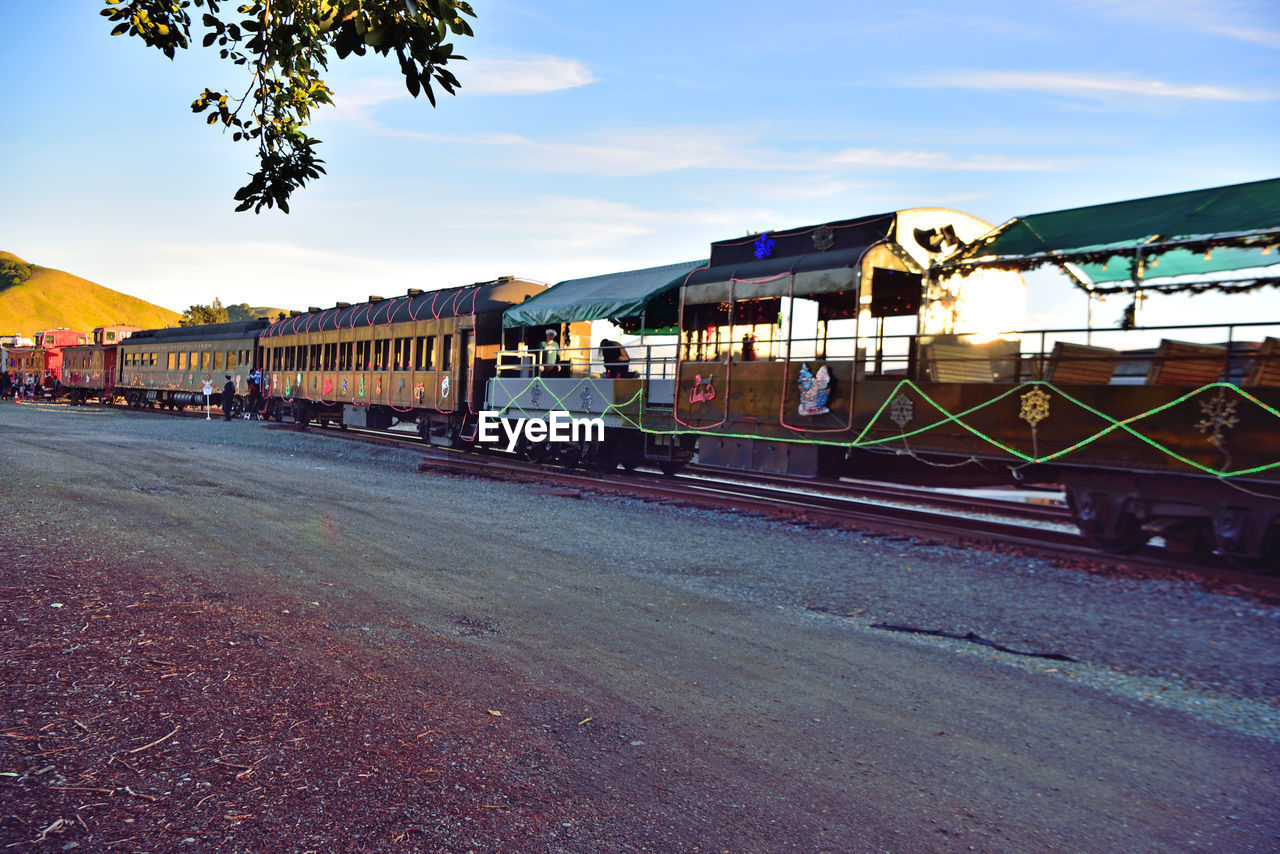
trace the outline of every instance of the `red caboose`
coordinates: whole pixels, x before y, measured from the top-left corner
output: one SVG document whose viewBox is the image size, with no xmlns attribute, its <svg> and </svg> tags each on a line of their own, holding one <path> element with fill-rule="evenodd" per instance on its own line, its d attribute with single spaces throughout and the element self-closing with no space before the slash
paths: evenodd
<svg viewBox="0 0 1280 854">
<path fill-rule="evenodd" d="M 36 373 L 38 383 L 43 386 L 57 388 L 63 381 L 63 351 L 66 347 L 87 344 L 90 340 L 90 334 L 62 327 L 37 333 L 35 337 L 35 351 L 43 351 L 42 358 L 32 360 L 32 373 Z M 40 367 L 39 373 L 34 372 L 36 367 Z"/>
</svg>

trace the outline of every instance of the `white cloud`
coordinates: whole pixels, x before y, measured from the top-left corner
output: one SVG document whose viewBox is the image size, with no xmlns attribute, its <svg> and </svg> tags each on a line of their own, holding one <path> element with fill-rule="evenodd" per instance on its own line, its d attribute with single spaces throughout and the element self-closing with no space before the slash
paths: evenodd
<svg viewBox="0 0 1280 854">
<path fill-rule="evenodd" d="M 1257 22 L 1275 14 L 1274 0 L 1187 0 L 1077 0 L 1074 4 L 1078 8 L 1101 11 L 1112 16 L 1141 19 L 1147 22 L 1155 20 L 1164 25 L 1176 24 L 1190 30 L 1211 32 L 1231 38 L 1247 41 L 1271 48 L 1280 48 L 1280 31 L 1253 26 L 1222 24 L 1222 20 Z"/>
<path fill-rule="evenodd" d="M 1270 48 L 1280 49 L 1280 31 L 1263 29 L 1255 27 L 1233 26 L 1217 24 L 1209 26 L 1210 31 L 1234 38 L 1255 43 Z"/>
<path fill-rule="evenodd" d="M 946 152 L 936 151 L 906 150 L 891 151 L 878 149 L 847 149 L 830 156 L 825 162 L 833 166 L 868 166 L 956 171 L 1038 171 L 1063 169 L 1068 166 L 1066 162 L 1041 159 L 1011 158 L 998 155 L 976 155 L 960 158 Z"/>
<path fill-rule="evenodd" d="M 1141 79 L 1123 75 L 1091 74 L 1065 72 L 997 71 L 964 71 L 933 75 L 909 81 L 910 85 L 977 89 L 999 91 L 1035 91 L 1074 97 L 1105 98 L 1128 96 L 1235 101 L 1263 101 L 1275 98 L 1276 94 L 1217 86 L 1176 84 L 1158 80 Z"/>
<path fill-rule="evenodd" d="M 519 95 L 540 94 L 579 87 L 594 82 L 595 78 L 590 69 L 578 61 L 552 56 L 537 56 L 519 59 L 478 59 L 458 68 L 458 76 L 462 83 L 461 95 Z"/>
</svg>

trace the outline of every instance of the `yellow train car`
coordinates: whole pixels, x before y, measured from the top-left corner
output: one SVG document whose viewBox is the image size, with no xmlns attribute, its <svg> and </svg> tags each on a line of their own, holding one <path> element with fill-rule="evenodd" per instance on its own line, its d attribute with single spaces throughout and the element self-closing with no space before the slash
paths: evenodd
<svg viewBox="0 0 1280 854">
<path fill-rule="evenodd" d="M 496 372 L 498 354 L 503 344 L 502 313 L 546 286 L 505 276 L 498 280 L 431 292 L 413 291 L 390 300 L 376 297 L 355 305 L 341 303 L 329 309 L 314 308 L 273 323 L 261 336 L 263 381 L 269 415 L 291 411 L 297 420 L 385 429 L 400 423 L 415 423 L 423 438 L 448 444 L 474 428 L 474 417 L 482 407 L 485 384 Z"/>
<path fill-rule="evenodd" d="M 231 378 L 236 390 L 236 409 L 240 408 L 249 394 L 251 377 L 255 367 L 257 338 L 269 323 L 265 319 L 229 323 L 147 330 L 135 333 L 118 344 L 115 392 L 136 408 L 157 406 L 175 408 L 205 405 L 205 383 L 211 387 L 209 404 L 219 407 L 227 376 Z"/>
</svg>

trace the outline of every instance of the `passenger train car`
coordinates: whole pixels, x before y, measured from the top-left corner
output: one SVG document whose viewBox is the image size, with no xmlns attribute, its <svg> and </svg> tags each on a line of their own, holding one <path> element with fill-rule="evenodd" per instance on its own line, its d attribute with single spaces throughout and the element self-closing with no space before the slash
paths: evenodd
<svg viewBox="0 0 1280 854">
<path fill-rule="evenodd" d="M 506 277 L 492 281 L 432 292 L 413 291 L 392 299 L 373 297 L 361 305 L 342 304 L 327 310 L 316 308 L 273 323 L 261 332 L 262 370 L 269 413 L 279 417 L 286 409 L 300 419 L 384 429 L 403 422 L 414 423 L 423 439 L 451 445 L 474 433 L 477 413 L 483 407 L 486 384 L 496 371 L 497 355 L 503 344 L 502 312 L 544 289 L 543 285 Z"/>
<path fill-rule="evenodd" d="M 97 327 L 93 333 L 93 343 L 70 346 L 64 350 L 63 389 L 72 404 L 79 404 L 91 398 L 96 398 L 106 404 L 114 399 L 116 380 L 116 351 L 118 343 L 136 332 L 141 331 L 140 327 L 125 325 Z"/>
<path fill-rule="evenodd" d="M 849 476 L 925 484 L 1053 483 L 1064 487 L 1079 527 L 1103 549 L 1125 552 L 1159 535 L 1172 550 L 1212 549 L 1243 564 L 1280 569 L 1280 317 L 1212 327 L 1047 330 L 1017 333 L 997 314 L 1018 303 L 1022 271 L 1044 264 L 1061 265 L 1086 291 L 1128 294 L 1214 288 L 1225 294 L 1280 284 L 1267 256 L 1280 239 L 1280 179 L 1021 218 L 983 235 L 983 224 L 950 211 L 907 211 L 716 242 L 707 261 L 563 283 L 507 313 L 508 324 L 607 319 L 641 338 L 630 346 L 629 377 L 610 380 L 587 371 L 548 378 L 507 369 L 491 384 L 490 405 L 511 419 L 547 417 L 552 409 L 605 418 L 611 434 L 599 458 L 610 468 L 617 451 L 634 461 L 654 458 L 675 469 L 696 450 L 700 464 L 810 476 Z M 1167 275 L 1153 275 L 1162 257 Z"/>
<path fill-rule="evenodd" d="M 1124 552 L 1158 535 L 1172 550 L 1213 550 L 1241 564 L 1280 569 L 1280 316 L 1231 325 L 1144 328 L 1129 316 L 1125 328 L 1020 331 L 1025 285 L 1020 273 L 1045 264 L 1061 268 L 1089 297 L 1116 292 L 1138 301 L 1143 293 L 1216 290 L 1226 294 L 1280 284 L 1272 250 L 1280 240 L 1280 179 L 1017 218 L 998 228 L 955 210 L 913 209 L 716 241 L 705 259 L 561 282 L 551 288 L 512 278 L 302 312 L 281 320 L 139 332 L 118 345 L 115 388 L 133 405 L 198 406 L 207 380 L 219 399 L 223 375 L 232 375 L 240 398 L 260 368 L 263 415 L 380 429 L 411 423 L 427 442 L 466 447 L 486 444 L 485 418 L 502 420 L 525 456 L 610 469 L 649 463 L 673 473 L 696 457 L 701 465 L 815 477 L 855 477 L 930 485 L 1053 484 L 1064 487 L 1079 527 L 1102 548 Z M 603 429 L 562 441 L 521 431 L 521 424 L 558 415 L 599 422 Z"/>
<path fill-rule="evenodd" d="M 37 387 L 54 391 L 60 388 L 63 378 L 63 351 L 68 347 L 88 343 L 89 334 L 65 328 L 57 328 L 36 333 L 33 346 L 7 348 L 7 369 L 19 383 L 34 382 Z"/>
<path fill-rule="evenodd" d="M 258 339 L 269 323 L 265 319 L 217 324 L 146 330 L 135 333 L 117 345 L 115 392 L 135 408 L 156 406 L 173 409 L 206 404 L 205 386 L 210 386 L 209 404 L 219 407 L 227 376 L 236 387 L 236 409 L 242 408 L 248 395 L 251 374 L 254 369 Z"/>
</svg>

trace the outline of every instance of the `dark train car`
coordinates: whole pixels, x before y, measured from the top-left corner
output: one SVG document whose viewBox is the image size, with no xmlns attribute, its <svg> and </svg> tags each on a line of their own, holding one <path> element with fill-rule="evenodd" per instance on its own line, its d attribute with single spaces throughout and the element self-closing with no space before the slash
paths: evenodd
<svg viewBox="0 0 1280 854">
<path fill-rule="evenodd" d="M 991 224 L 956 211 L 929 208 L 907 210 L 713 243 L 709 260 L 563 282 L 508 314 L 509 324 L 606 319 L 637 337 L 624 377 L 609 369 L 602 351 L 597 373 L 588 359 L 568 377 L 538 378 L 536 383 L 507 371 L 493 387 L 491 405 L 509 418 L 547 417 L 550 407 L 564 407 L 573 417 L 603 417 L 609 437 L 598 464 L 652 462 L 673 473 L 691 458 L 695 444 L 701 464 L 814 476 L 832 470 L 823 448 L 848 439 L 849 419 L 793 418 L 783 408 L 798 395 L 790 387 L 812 370 L 836 396 L 825 408 L 829 412 L 852 402 L 854 386 L 868 375 L 906 377 L 919 358 L 910 337 L 941 323 L 923 309 L 925 270 L 947 250 L 990 232 Z M 974 306 L 985 295 L 993 309 L 1018 306 L 1023 284 L 1018 274 L 1002 274 L 973 283 L 953 282 L 950 288 Z"/>
<path fill-rule="evenodd" d="M 1280 570 L 1280 316 L 1227 325 L 1116 329 L 1061 329 L 1019 333 L 1021 271 L 1046 263 L 1061 265 L 1094 296 L 1108 280 L 1117 292 L 1237 291 L 1280 284 L 1271 250 L 1280 240 L 1280 179 L 1022 218 L 985 234 L 980 220 L 946 211 L 905 211 L 717 242 L 708 264 L 690 273 L 680 286 L 673 390 L 662 387 L 673 360 L 641 347 L 628 366 L 636 380 L 608 380 L 585 371 L 572 378 L 505 377 L 496 382 L 493 404 L 511 418 L 539 415 L 566 402 L 575 414 L 603 413 L 648 445 L 684 446 L 695 440 L 700 464 L 819 477 L 851 476 L 929 485 L 1048 483 L 1064 486 L 1080 529 L 1104 549 L 1126 551 L 1158 535 L 1175 551 L 1211 549 L 1242 565 Z M 654 312 L 659 297 L 634 313 Z"/>
<path fill-rule="evenodd" d="M 120 341 L 141 330 L 139 326 L 115 325 L 96 328 L 93 333 L 94 343 L 69 347 L 64 350 L 63 375 L 63 387 L 72 404 L 78 404 L 95 397 L 105 404 L 111 402 L 115 395 L 117 356 L 117 346 Z"/>
<path fill-rule="evenodd" d="M 301 421 L 312 419 L 352 426 L 384 429 L 399 423 L 415 422 L 422 437 L 447 444 L 473 433 L 486 381 L 494 374 L 503 339 L 502 312 L 546 287 L 542 285 L 506 277 L 494 281 L 430 292 L 415 291 L 389 300 L 376 297 L 357 305 L 342 304 L 326 310 L 315 308 L 271 324 L 261 335 L 262 371 L 269 414 L 291 411 Z"/>
<path fill-rule="evenodd" d="M 117 345 L 116 392 L 135 408 L 158 406 L 177 409 L 205 404 L 205 383 L 212 387 L 210 403 L 219 407 L 226 376 L 230 376 L 235 385 L 238 405 L 242 405 L 249 392 L 250 377 L 256 366 L 254 362 L 258 337 L 268 326 L 266 319 L 227 323 L 146 330 L 135 333 Z"/>
</svg>

